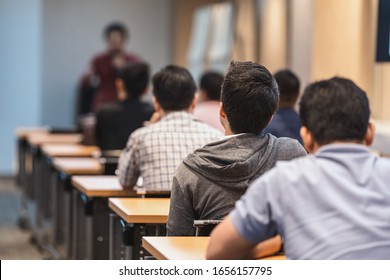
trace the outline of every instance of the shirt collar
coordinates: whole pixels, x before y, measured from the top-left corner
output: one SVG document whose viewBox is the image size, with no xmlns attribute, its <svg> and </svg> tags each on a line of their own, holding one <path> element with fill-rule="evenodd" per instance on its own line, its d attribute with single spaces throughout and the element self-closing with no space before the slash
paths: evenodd
<svg viewBox="0 0 390 280">
<path fill-rule="evenodd" d="M 186 111 L 176 111 L 174 112 L 170 112 L 163 116 L 160 121 L 165 121 L 179 119 L 194 119 L 193 114 Z"/>
<path fill-rule="evenodd" d="M 349 153 L 370 153 L 370 149 L 366 146 L 362 144 L 348 143 L 333 143 L 335 144 L 331 144 L 325 145 L 319 148 L 315 153 L 316 157 L 326 153 L 338 152 Z"/>
</svg>

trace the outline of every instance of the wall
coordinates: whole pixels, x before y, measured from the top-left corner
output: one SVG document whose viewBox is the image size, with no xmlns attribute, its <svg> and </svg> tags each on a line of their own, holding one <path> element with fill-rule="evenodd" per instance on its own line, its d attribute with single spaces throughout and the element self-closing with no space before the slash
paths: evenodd
<svg viewBox="0 0 390 280">
<path fill-rule="evenodd" d="M 344 76 L 352 79 L 367 92 L 370 99 L 372 114 L 373 118 L 384 120 L 390 120 L 390 93 L 390 63 L 384 63 L 380 64 L 375 62 L 375 51 L 378 5 L 378 0 L 346 0 L 342 1 L 334 0 L 314 0 L 313 42 L 312 63 L 312 78 L 316 80 L 330 77 L 336 75 Z"/>
<path fill-rule="evenodd" d="M 287 52 L 288 60 L 288 67 L 298 74 L 301 80 L 301 88 L 303 89 L 311 80 L 311 60 L 312 54 L 313 24 L 313 0 L 295 0 L 289 2 L 289 15 L 288 42 L 289 44 Z"/>
<path fill-rule="evenodd" d="M 156 71 L 170 62 L 171 54 L 171 37 L 170 33 L 171 27 L 170 17 L 171 13 L 171 0 L 165 0 L 113 0 L 109 1 L 103 0 L 44 0 L 44 46 L 43 79 L 43 103 L 42 122 L 49 125 L 66 126 L 72 124 L 74 115 L 75 94 L 77 89 L 77 83 L 81 75 L 87 68 L 90 60 L 93 55 L 104 50 L 105 46 L 102 36 L 102 31 L 108 22 L 120 20 L 129 27 L 131 36 L 128 49 L 140 55 L 151 64 L 152 70 Z"/>
<path fill-rule="evenodd" d="M 0 66 L 0 145 L 0 175 L 8 175 L 12 173 L 12 159 L 15 153 L 15 145 L 14 132 L 16 127 L 23 126 L 36 126 L 40 124 L 41 101 L 41 38 L 42 2 L 39 0 L 0 0 L 0 52 L 2 56 Z"/>
<path fill-rule="evenodd" d="M 66 127 L 73 124 L 76 87 L 81 74 L 87 69 L 88 63 L 93 55 L 105 48 L 102 36 L 102 30 L 107 23 L 113 20 L 120 20 L 130 27 L 131 37 L 129 49 L 137 53 L 150 62 L 153 72 L 171 62 L 171 0 L 46 0 L 0 0 L 0 51 L 2 55 L 0 66 L 0 175 L 13 173 L 12 163 L 15 154 L 14 131 L 17 127 L 47 125 Z"/>
</svg>

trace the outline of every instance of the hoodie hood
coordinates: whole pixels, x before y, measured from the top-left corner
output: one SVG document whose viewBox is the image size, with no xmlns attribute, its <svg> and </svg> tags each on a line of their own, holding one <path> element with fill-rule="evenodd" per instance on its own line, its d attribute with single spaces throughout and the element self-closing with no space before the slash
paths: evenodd
<svg viewBox="0 0 390 280">
<path fill-rule="evenodd" d="M 215 142 L 210 143 L 202 148 L 198 149 L 184 160 L 184 163 L 188 168 L 209 180 L 219 185 L 230 188 L 238 189 L 247 188 L 250 180 L 253 180 L 266 171 L 263 167 L 269 158 L 273 150 L 276 138 L 270 134 L 265 135 L 257 134 L 242 134 L 230 137 L 227 137 Z"/>
</svg>

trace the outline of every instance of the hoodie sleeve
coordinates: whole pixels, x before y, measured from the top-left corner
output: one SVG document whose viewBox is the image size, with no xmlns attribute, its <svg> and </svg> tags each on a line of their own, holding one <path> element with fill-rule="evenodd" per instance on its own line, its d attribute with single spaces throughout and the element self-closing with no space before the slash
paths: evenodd
<svg viewBox="0 0 390 280">
<path fill-rule="evenodd" d="M 193 226 L 194 216 L 192 206 L 192 204 L 188 198 L 183 191 L 183 190 L 179 183 L 178 179 L 174 175 L 173 182 L 171 193 L 170 204 L 170 208 L 167 226 L 167 236 L 195 236 L 195 230 Z"/>
</svg>

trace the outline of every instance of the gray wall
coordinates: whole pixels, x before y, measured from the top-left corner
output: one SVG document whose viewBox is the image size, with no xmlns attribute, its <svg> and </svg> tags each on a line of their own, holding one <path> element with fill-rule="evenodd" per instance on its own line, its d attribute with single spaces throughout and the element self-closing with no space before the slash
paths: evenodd
<svg viewBox="0 0 390 280">
<path fill-rule="evenodd" d="M 69 126 L 73 124 L 76 87 L 81 75 L 88 67 L 88 63 L 93 55 L 104 50 L 105 46 L 102 37 L 102 30 L 107 23 L 114 20 L 122 21 L 130 27 L 131 38 L 128 48 L 150 62 L 153 72 L 171 61 L 171 0 L 0 0 L 0 52 L 2 56 L 0 67 L 0 174 L 11 174 L 15 150 L 14 130 L 19 126 L 51 125 L 56 126 Z"/>
<path fill-rule="evenodd" d="M 36 126 L 40 124 L 41 104 L 41 34 L 42 7 L 40 0 L 0 0 L 0 51 L 1 55 L 0 70 L 0 174 L 12 174 L 12 160 L 15 154 L 15 144 L 14 131 L 16 127 L 25 126 Z"/>
</svg>

